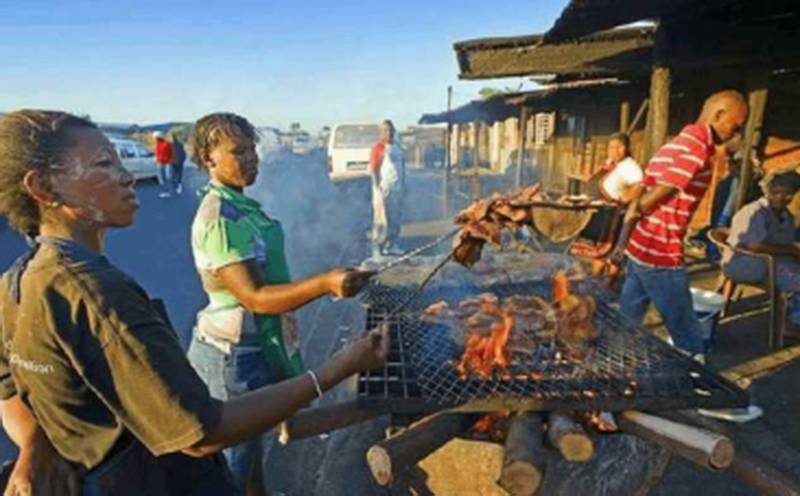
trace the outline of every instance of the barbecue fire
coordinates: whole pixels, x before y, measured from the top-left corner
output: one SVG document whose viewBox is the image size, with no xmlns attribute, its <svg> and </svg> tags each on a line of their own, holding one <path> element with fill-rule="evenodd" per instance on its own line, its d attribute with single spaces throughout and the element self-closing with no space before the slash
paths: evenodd
<svg viewBox="0 0 800 496">
<path fill-rule="evenodd" d="M 485 293 L 461 302 L 457 308 L 451 308 L 447 303 L 441 302 L 429 306 L 422 315 L 425 321 L 452 326 L 457 341 L 464 345 L 464 351 L 455 367 L 460 378 L 476 377 L 485 380 L 495 374 L 500 378 L 511 377 L 508 370 L 516 358 L 525 358 L 531 356 L 539 344 L 558 345 L 564 349 L 555 352 L 554 363 L 582 362 L 586 358 L 591 344 L 599 335 L 591 322 L 597 305 L 593 297 L 570 294 L 567 277 L 559 271 L 553 279 L 554 304 L 536 296 L 513 296 L 502 301 L 493 294 Z M 538 380 L 544 378 L 543 374 L 534 372 L 529 379 Z"/>
</svg>

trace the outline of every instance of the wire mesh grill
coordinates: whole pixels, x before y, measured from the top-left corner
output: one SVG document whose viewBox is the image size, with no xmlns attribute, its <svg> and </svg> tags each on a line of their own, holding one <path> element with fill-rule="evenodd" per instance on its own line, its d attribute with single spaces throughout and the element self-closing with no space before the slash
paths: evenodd
<svg viewBox="0 0 800 496">
<path fill-rule="evenodd" d="M 383 370 L 361 375 L 359 391 L 365 402 L 387 403 L 394 412 L 453 407 L 474 411 L 491 411 L 499 409 L 532 410 L 570 409 L 575 410 L 618 410 L 629 409 L 660 410 L 696 407 L 723 408 L 748 405 L 747 394 L 711 371 L 635 326 L 610 305 L 605 295 L 590 280 L 573 282 L 571 287 L 577 294 L 593 294 L 599 304 L 592 323 L 601 333 L 590 354 L 581 361 L 565 359 L 566 354 L 559 344 L 541 342 L 528 354 L 515 353 L 508 368 L 485 379 L 474 377 L 460 379 L 455 367 L 464 349 L 457 343 L 452 327 L 420 321 L 420 313 L 432 303 L 444 301 L 452 305 L 481 293 L 489 292 L 503 299 L 515 295 L 538 295 L 550 300 L 550 284 L 540 280 L 488 286 L 438 287 L 428 289 L 401 314 L 393 316 L 391 322 L 393 345 L 388 364 Z M 368 325 L 373 326 L 381 322 L 413 292 L 413 287 L 408 288 L 373 285 L 367 291 Z"/>
</svg>

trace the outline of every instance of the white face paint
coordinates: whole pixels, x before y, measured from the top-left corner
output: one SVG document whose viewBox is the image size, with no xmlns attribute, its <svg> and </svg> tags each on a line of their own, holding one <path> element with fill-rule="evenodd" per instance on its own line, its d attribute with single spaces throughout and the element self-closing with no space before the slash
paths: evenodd
<svg viewBox="0 0 800 496">
<path fill-rule="evenodd" d="M 59 165 L 52 169 L 62 172 L 52 176 L 51 187 L 58 200 L 70 213 L 70 217 L 85 221 L 98 227 L 120 224 L 119 217 L 138 207 L 135 197 L 132 178 L 122 166 L 116 153 L 109 143 L 98 131 L 85 138 L 86 143 L 79 141 L 78 145 L 67 153 Z"/>
</svg>

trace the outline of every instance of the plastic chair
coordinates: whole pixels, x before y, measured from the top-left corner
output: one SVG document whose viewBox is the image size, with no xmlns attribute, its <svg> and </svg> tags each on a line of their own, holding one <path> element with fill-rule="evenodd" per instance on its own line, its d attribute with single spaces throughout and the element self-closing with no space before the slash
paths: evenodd
<svg viewBox="0 0 800 496">
<path fill-rule="evenodd" d="M 768 341 L 770 347 L 774 349 L 782 348 L 784 344 L 788 304 L 790 293 L 782 291 L 777 286 L 775 282 L 775 262 L 771 255 L 753 252 L 746 249 L 733 247 L 728 244 L 729 228 L 712 228 L 708 234 L 709 240 L 723 253 L 727 250 L 731 250 L 735 253 L 763 259 L 768 269 L 768 274 L 765 280 L 755 283 L 745 283 L 732 280 L 727 277 L 721 272 L 717 291 L 723 295 L 724 305 L 721 313 L 723 317 L 727 314 L 730 303 L 737 289 L 741 290 L 740 286 L 748 286 L 757 288 L 765 292 L 769 303 L 770 313 L 770 319 Z"/>
</svg>

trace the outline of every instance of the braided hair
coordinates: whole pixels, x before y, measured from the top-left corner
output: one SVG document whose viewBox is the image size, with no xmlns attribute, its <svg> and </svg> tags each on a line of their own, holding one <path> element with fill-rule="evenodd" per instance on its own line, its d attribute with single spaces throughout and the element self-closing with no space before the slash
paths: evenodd
<svg viewBox="0 0 800 496">
<path fill-rule="evenodd" d="M 34 236 L 38 233 L 41 222 L 41 211 L 38 204 L 29 194 L 24 185 L 25 175 L 32 170 L 44 174 L 56 169 L 63 156 L 64 152 L 72 143 L 71 131 L 83 128 L 97 128 L 89 120 L 63 112 L 40 110 L 18 110 L 0 118 L 0 214 L 8 218 L 10 225 L 25 236 Z"/>
</svg>

